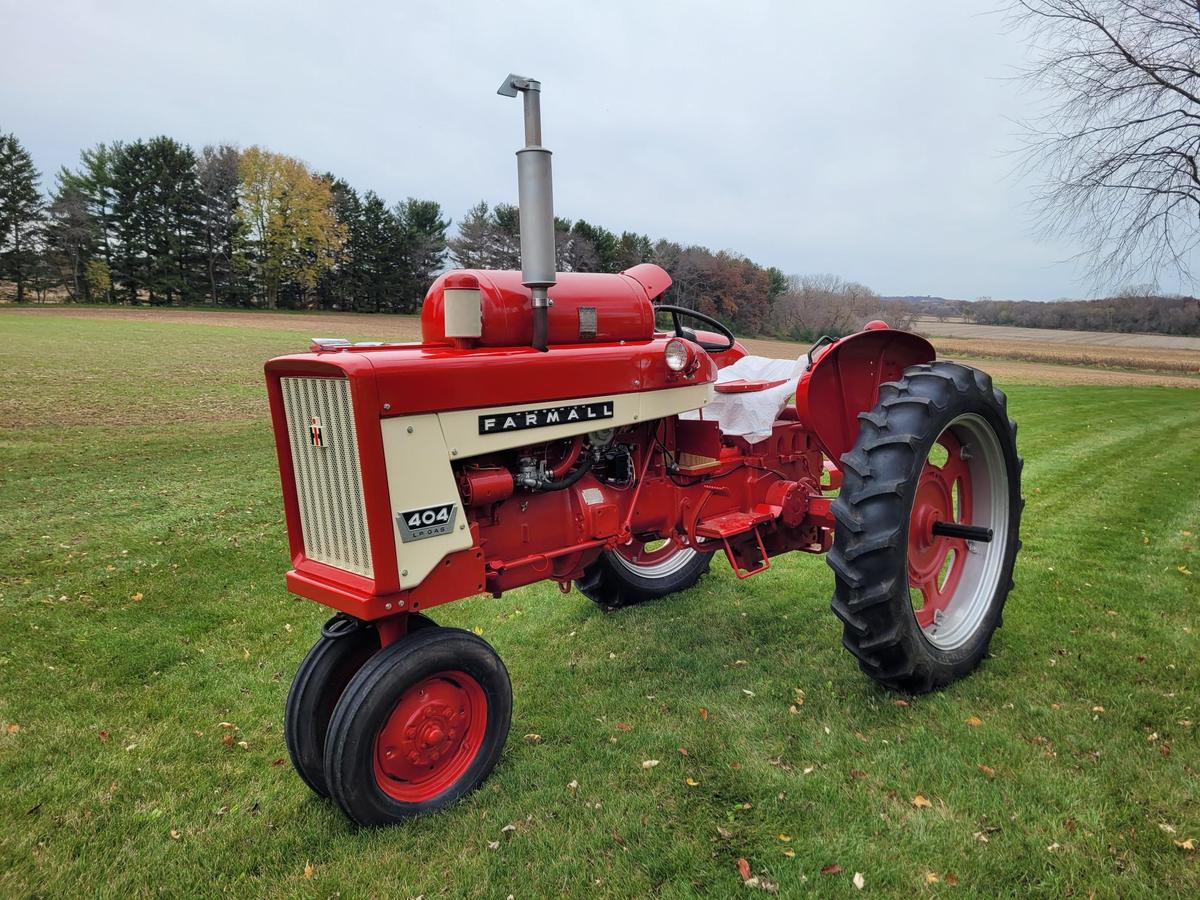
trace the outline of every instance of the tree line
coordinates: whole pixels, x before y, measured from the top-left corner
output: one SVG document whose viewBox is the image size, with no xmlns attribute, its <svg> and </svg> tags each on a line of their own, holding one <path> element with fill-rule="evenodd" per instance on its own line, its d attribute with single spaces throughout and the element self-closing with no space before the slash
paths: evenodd
<svg viewBox="0 0 1200 900">
<path fill-rule="evenodd" d="M 436 202 L 411 198 L 390 206 L 371 190 L 362 195 L 332 173 L 317 173 L 296 159 L 258 147 L 205 146 L 200 152 L 169 137 L 98 145 L 82 152 L 77 167 L 61 169 L 47 198 L 38 191 L 39 172 L 14 135 L 0 135 L 0 275 L 14 283 L 17 303 L 60 289 L 73 302 L 167 305 L 216 305 L 410 312 L 418 308 L 428 283 L 443 266 L 449 223 Z"/>
<path fill-rule="evenodd" d="M 467 212 L 451 237 L 449 221 L 436 201 L 411 198 L 391 206 L 370 189 L 362 194 L 333 174 L 314 171 L 299 160 L 258 147 L 207 146 L 198 151 L 169 137 L 97 145 L 82 152 L 77 166 L 61 168 L 47 197 L 39 191 L 40 174 L 15 135 L 0 134 L 0 276 L 14 284 L 17 303 L 64 296 L 71 302 L 168 305 L 207 305 L 376 312 L 416 312 L 433 277 L 447 267 L 516 269 L 520 267 L 519 218 L 515 205 L 480 203 Z M 799 282 L 739 255 L 559 217 L 556 221 L 558 270 L 618 272 L 643 262 L 658 263 L 673 276 L 670 301 L 718 318 L 743 333 L 839 331 L 839 321 L 798 323 L 792 314 Z"/>
</svg>

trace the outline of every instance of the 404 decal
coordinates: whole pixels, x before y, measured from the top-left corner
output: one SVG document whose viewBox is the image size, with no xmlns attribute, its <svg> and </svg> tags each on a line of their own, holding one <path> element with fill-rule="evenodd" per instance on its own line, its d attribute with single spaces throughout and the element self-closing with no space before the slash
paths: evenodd
<svg viewBox="0 0 1200 900">
<path fill-rule="evenodd" d="M 396 519 L 402 542 L 411 542 L 450 533 L 453 529 L 456 513 L 456 506 L 452 502 L 396 513 Z"/>
</svg>

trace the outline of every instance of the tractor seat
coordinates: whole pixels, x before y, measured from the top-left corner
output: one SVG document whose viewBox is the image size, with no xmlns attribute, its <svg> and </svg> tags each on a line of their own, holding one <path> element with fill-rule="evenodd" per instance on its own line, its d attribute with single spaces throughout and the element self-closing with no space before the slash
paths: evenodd
<svg viewBox="0 0 1200 900">
<path fill-rule="evenodd" d="M 681 414 L 682 419 L 716 421 L 722 434 L 741 437 L 752 444 L 766 439 L 794 393 L 798 382 L 808 365 L 808 355 L 795 360 L 784 360 L 753 356 L 746 356 L 718 372 L 713 400 L 703 409 Z"/>
</svg>

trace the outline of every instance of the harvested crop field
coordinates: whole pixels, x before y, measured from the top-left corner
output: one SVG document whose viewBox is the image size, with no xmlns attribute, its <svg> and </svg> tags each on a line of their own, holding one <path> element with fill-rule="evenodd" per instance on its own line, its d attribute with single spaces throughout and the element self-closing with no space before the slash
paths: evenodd
<svg viewBox="0 0 1200 900">
<path fill-rule="evenodd" d="M 1082 331 L 1075 330 L 1027 328 L 1023 327 L 982 325 L 965 322 L 946 322 L 931 318 L 917 319 L 917 328 L 921 333 L 949 338 L 964 338 L 1011 342 L 1095 345 L 1109 347 L 1189 350 L 1200 354 L 1200 337 L 1158 334 Z"/>
</svg>

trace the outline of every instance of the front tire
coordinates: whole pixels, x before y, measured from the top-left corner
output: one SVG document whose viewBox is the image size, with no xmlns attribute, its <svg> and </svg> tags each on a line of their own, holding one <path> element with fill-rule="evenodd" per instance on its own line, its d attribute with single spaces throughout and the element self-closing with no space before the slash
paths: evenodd
<svg viewBox="0 0 1200 900">
<path fill-rule="evenodd" d="M 580 591 L 604 610 L 611 611 L 669 595 L 692 587 L 708 572 L 712 554 L 683 545 L 678 537 L 659 542 L 650 542 L 634 539 L 612 551 L 604 551 L 576 583 Z"/>
<path fill-rule="evenodd" d="M 498 762 L 510 726 L 512 700 L 510 676 L 493 648 L 476 635 L 458 629 L 442 628 L 414 631 L 384 648 L 367 662 L 350 683 L 335 709 L 326 742 L 324 768 L 331 796 L 351 819 L 363 826 L 384 826 L 445 808 L 479 786 Z"/>
<path fill-rule="evenodd" d="M 861 428 L 853 449 L 841 458 L 844 482 L 832 509 L 838 524 L 828 561 L 835 574 L 833 610 L 844 623 L 843 643 L 870 677 L 888 687 L 917 694 L 942 687 L 972 672 L 984 657 L 1012 586 L 1023 500 L 1020 493 L 1021 460 L 1016 447 L 1016 424 L 1007 417 L 1006 399 L 985 373 L 956 363 L 936 362 L 908 368 L 900 381 L 881 385 L 877 407 L 859 416 Z M 991 542 L 939 536 L 931 531 L 935 521 L 991 528 Z"/>
<path fill-rule="evenodd" d="M 325 624 L 322 635 L 310 650 L 296 672 L 286 700 L 284 719 L 285 742 L 293 765 L 300 777 L 318 796 L 327 797 L 329 792 L 324 773 L 324 754 L 327 730 L 336 705 L 353 676 L 381 648 L 378 633 L 374 626 L 339 614 Z M 409 631 L 436 627 L 436 623 L 421 614 L 408 614 L 407 627 Z"/>
</svg>

